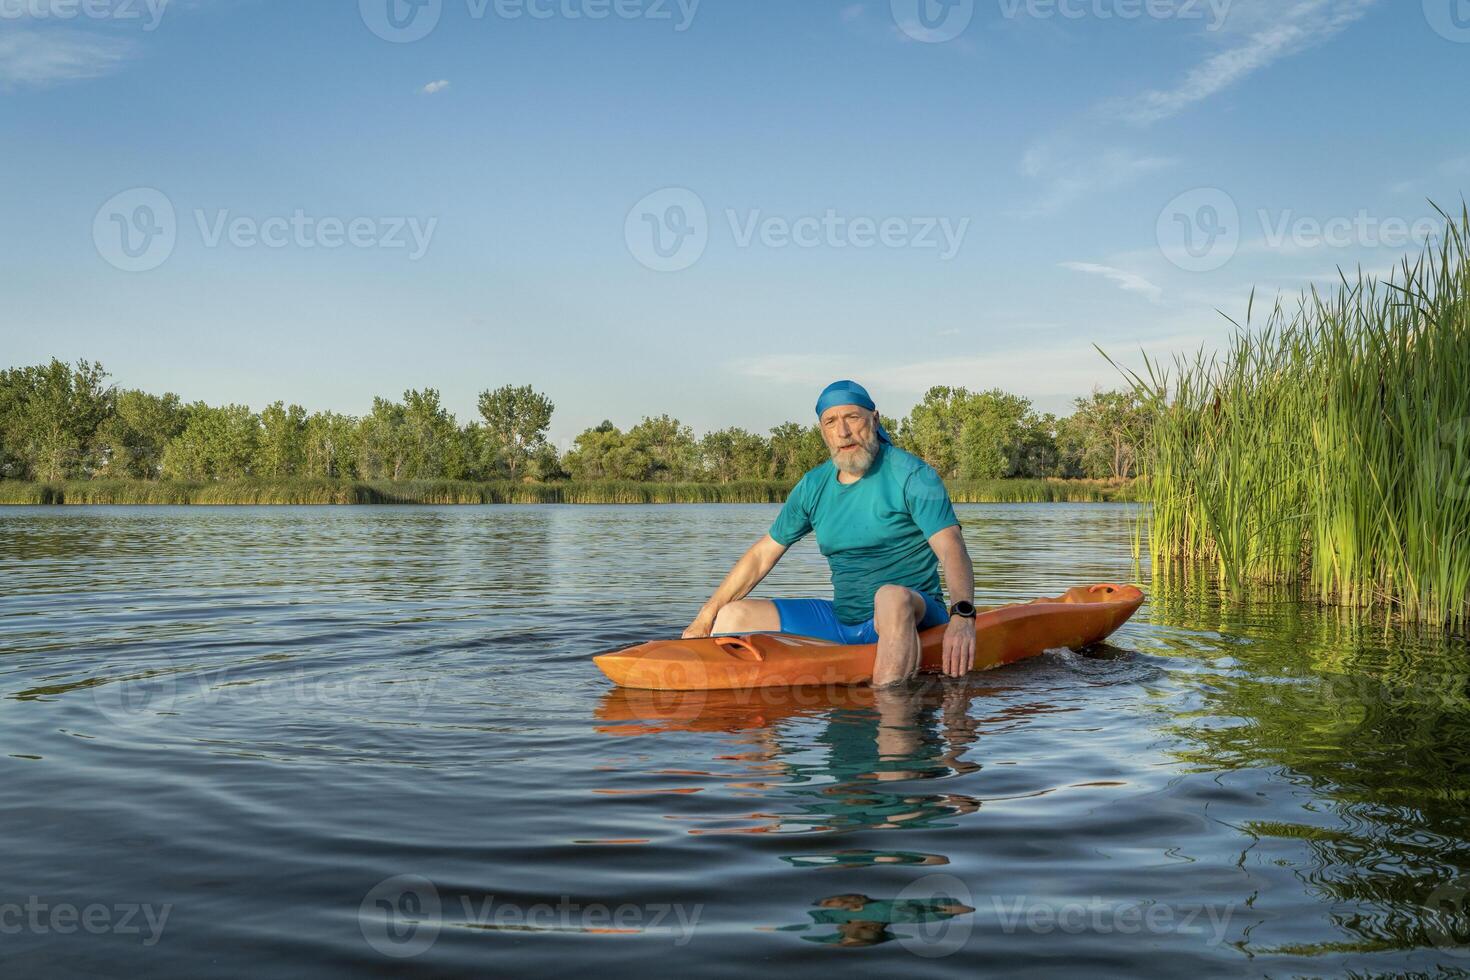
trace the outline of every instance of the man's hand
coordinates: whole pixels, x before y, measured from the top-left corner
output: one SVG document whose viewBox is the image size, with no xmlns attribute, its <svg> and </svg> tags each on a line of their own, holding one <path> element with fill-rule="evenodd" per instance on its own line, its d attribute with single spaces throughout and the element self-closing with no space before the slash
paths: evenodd
<svg viewBox="0 0 1470 980">
<path fill-rule="evenodd" d="M 685 639 L 704 638 L 711 635 L 716 617 L 716 613 L 710 613 L 705 609 L 701 609 L 700 613 L 683 633 L 681 637 Z"/>
<path fill-rule="evenodd" d="M 967 618 L 955 616 L 950 619 L 943 641 L 943 667 L 945 674 L 951 677 L 961 677 L 968 673 L 974 665 L 975 655 L 975 620 Z"/>
<path fill-rule="evenodd" d="M 928 539 L 943 568 L 945 585 L 953 601 L 973 602 L 974 590 L 973 566 L 959 526 L 951 526 L 936 533 Z M 975 633 L 975 619 L 951 617 L 943 642 L 943 670 L 950 677 L 961 677 L 970 671 L 974 663 Z"/>
</svg>

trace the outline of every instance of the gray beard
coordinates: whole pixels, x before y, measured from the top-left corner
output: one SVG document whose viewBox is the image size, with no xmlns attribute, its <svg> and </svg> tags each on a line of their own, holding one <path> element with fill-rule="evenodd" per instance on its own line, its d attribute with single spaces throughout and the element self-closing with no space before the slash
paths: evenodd
<svg viewBox="0 0 1470 980">
<path fill-rule="evenodd" d="M 871 468 L 877 457 L 879 442 L 875 433 L 868 442 L 855 449 L 846 451 L 831 451 L 831 457 L 838 470 L 848 475 L 861 477 Z"/>
</svg>

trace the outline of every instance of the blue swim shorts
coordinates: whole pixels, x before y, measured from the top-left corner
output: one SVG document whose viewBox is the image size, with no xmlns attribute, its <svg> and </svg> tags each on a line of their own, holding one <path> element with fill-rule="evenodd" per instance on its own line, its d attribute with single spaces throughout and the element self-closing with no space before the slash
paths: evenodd
<svg viewBox="0 0 1470 980">
<path fill-rule="evenodd" d="M 834 602 L 830 600 L 809 598 L 805 599 L 772 599 L 779 613 L 781 633 L 826 640 L 843 645 L 862 645 L 876 643 L 878 638 L 873 619 L 857 624 L 844 624 L 837 618 Z M 926 608 L 923 620 L 917 625 L 920 631 L 947 623 L 949 616 L 947 608 L 935 598 L 923 595 Z"/>
</svg>

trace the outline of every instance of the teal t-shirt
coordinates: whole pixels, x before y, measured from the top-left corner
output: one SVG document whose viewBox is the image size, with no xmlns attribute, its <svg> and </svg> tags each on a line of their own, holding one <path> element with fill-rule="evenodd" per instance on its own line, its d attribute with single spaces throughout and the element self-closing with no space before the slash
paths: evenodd
<svg viewBox="0 0 1470 980">
<path fill-rule="evenodd" d="M 940 530 L 959 524 L 939 474 L 920 459 L 892 445 L 882 444 L 878 459 L 864 477 L 851 485 L 838 482 L 838 470 L 831 460 L 807 473 L 793 490 L 769 532 L 773 539 L 787 548 L 814 530 L 820 552 L 827 558 L 831 568 L 837 617 L 851 626 L 872 619 L 876 590 L 886 584 L 902 585 L 942 602 L 938 560 L 927 540 Z"/>
</svg>

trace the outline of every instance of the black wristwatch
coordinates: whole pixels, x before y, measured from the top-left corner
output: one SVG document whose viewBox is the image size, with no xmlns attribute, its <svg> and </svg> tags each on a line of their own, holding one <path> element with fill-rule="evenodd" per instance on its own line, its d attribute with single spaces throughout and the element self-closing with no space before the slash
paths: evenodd
<svg viewBox="0 0 1470 980">
<path fill-rule="evenodd" d="M 950 606 L 949 613 L 952 617 L 957 617 L 971 619 L 975 619 L 977 614 L 974 606 L 971 602 L 963 601 L 959 601 Z"/>
</svg>

